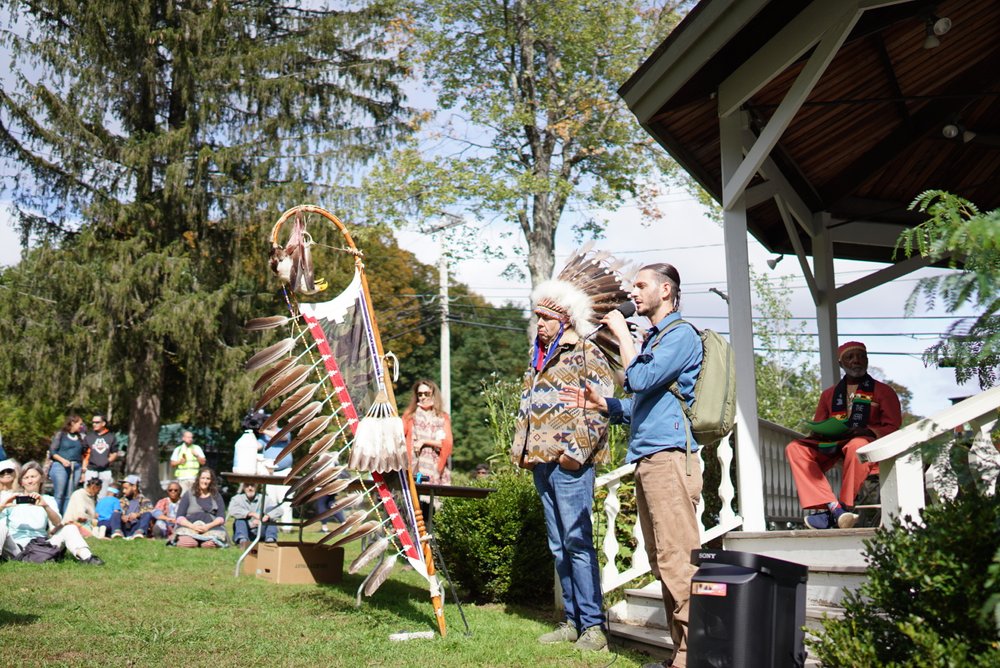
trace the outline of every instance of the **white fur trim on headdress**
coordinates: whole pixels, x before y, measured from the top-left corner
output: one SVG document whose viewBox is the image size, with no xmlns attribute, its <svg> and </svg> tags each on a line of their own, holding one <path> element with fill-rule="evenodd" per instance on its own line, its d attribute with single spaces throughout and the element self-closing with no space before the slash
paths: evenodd
<svg viewBox="0 0 1000 668">
<path fill-rule="evenodd" d="M 579 334 L 586 333 L 593 329 L 592 320 L 594 316 L 591 298 L 582 290 L 567 281 L 559 279 L 550 279 L 539 284 L 532 292 L 532 305 L 556 306 L 567 314 L 571 325 Z"/>
</svg>

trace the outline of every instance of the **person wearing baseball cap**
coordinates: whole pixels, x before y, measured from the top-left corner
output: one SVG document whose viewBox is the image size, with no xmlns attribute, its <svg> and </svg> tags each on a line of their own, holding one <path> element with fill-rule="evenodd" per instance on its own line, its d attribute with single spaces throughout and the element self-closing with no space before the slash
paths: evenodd
<svg viewBox="0 0 1000 668">
<path fill-rule="evenodd" d="M 837 384 L 823 391 L 811 425 L 813 432 L 806 438 L 794 440 L 786 446 L 786 454 L 795 482 L 802 508 L 819 511 L 804 517 L 806 527 L 812 529 L 852 528 L 859 517 L 854 511 L 855 499 L 866 477 L 878 474 L 878 463 L 861 462 L 856 451 L 868 443 L 895 431 L 901 426 L 901 406 L 896 392 L 888 385 L 872 378 L 868 373 L 867 347 L 860 341 L 849 341 L 838 347 L 838 361 L 845 374 Z M 835 496 L 824 473 L 843 461 L 842 481 L 839 496 Z"/>
<path fill-rule="evenodd" d="M 140 476 L 131 473 L 119 481 L 121 489 L 121 531 L 126 539 L 145 538 L 149 530 L 152 519 L 153 504 L 140 492 Z"/>
</svg>

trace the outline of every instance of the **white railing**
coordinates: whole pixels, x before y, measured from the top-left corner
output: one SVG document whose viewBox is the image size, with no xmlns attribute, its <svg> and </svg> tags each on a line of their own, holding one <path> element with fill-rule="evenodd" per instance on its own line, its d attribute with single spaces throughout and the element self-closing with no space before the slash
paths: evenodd
<svg viewBox="0 0 1000 668">
<path fill-rule="evenodd" d="M 601 548 L 606 560 L 601 577 L 603 593 L 607 593 L 650 571 L 641 526 L 636 517 L 632 533 L 636 545 L 623 570 L 618 570 L 617 562 L 621 549 L 614 528 L 621 510 L 619 495 L 622 482 L 634 474 L 634 464 L 627 464 L 597 478 L 596 487 L 606 487 L 607 493 L 603 508 L 605 517 L 603 523 L 606 528 Z M 698 505 L 697 516 L 701 530 L 702 545 L 742 525 L 742 520 L 732 509 L 735 494 L 734 482 L 729 474 L 733 458 L 731 435 L 721 441 L 715 452 L 721 467 L 722 474 L 718 492 L 722 505 L 717 523 L 708 528 L 703 523 L 704 505 L 704 496 Z M 704 470 L 704 463 L 699 455 L 698 461 Z"/>
<path fill-rule="evenodd" d="M 772 528 L 787 528 L 789 524 L 801 525 L 804 513 L 800 505 L 794 480 L 785 456 L 785 448 L 790 441 L 804 436 L 791 429 L 760 418 L 758 427 L 763 471 L 765 516 L 768 523 Z M 842 474 L 841 467 L 837 466 L 826 473 L 833 489 L 840 489 Z"/>
<path fill-rule="evenodd" d="M 962 401 L 929 418 L 924 419 L 868 444 L 857 452 L 863 461 L 880 463 L 880 496 L 882 508 L 882 525 L 890 529 L 894 519 L 907 515 L 918 519 L 924 506 L 925 490 L 925 476 L 919 446 L 929 440 L 946 433 L 964 429 L 969 424 L 973 432 L 973 445 L 970 465 L 979 468 L 980 482 L 984 488 L 995 482 L 998 455 L 989 434 L 996 425 L 1000 403 L 1000 386 Z"/>
</svg>

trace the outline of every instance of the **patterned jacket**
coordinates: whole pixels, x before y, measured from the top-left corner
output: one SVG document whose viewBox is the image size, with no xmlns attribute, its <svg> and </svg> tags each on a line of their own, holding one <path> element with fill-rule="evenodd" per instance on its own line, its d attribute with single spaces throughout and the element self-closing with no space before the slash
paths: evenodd
<svg viewBox="0 0 1000 668">
<path fill-rule="evenodd" d="M 530 368 L 525 375 L 525 385 L 521 398 L 510 458 L 515 465 L 532 464 L 555 461 L 563 453 L 582 464 L 605 461 L 607 457 L 607 429 L 608 419 L 597 411 L 566 407 L 559 399 L 559 391 L 566 386 L 578 386 L 584 377 L 589 384 L 597 384 L 603 397 L 613 394 L 613 376 L 607 361 L 597 346 L 572 334 L 566 334 L 561 346 L 539 373 Z"/>
</svg>

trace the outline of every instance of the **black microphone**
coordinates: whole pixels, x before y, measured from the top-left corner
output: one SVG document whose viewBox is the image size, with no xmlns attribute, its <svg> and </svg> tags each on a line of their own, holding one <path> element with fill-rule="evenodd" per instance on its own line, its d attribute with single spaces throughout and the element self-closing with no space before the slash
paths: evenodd
<svg viewBox="0 0 1000 668">
<path fill-rule="evenodd" d="M 625 318 L 629 318 L 635 314 L 636 310 L 635 304 L 631 301 L 627 301 L 620 304 L 614 309 L 622 314 Z M 602 322 L 585 338 L 589 339 L 596 335 L 604 326 Z"/>
</svg>

